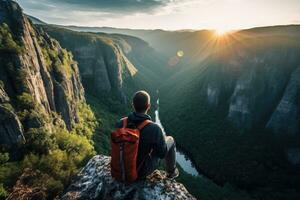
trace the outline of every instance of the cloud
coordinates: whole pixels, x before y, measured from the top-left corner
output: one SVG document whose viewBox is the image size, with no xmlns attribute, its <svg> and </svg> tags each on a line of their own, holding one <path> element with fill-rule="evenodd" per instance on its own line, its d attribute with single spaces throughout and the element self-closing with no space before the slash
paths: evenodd
<svg viewBox="0 0 300 200">
<path fill-rule="evenodd" d="M 139 14 L 146 15 L 151 15 L 160 13 L 164 13 L 169 6 L 168 14 L 170 12 L 176 12 L 175 6 L 185 2 L 192 1 L 196 0 L 16 0 L 24 9 L 25 13 L 32 15 L 41 19 L 49 23 L 66 24 L 82 24 L 86 23 L 90 24 L 101 20 L 105 20 L 117 18 L 122 18 L 130 16 Z"/>
<path fill-rule="evenodd" d="M 68 11 L 74 10 L 87 11 L 95 11 L 115 13 L 123 13 L 123 14 L 152 12 L 156 9 L 178 1 L 180 0 L 63 0 L 65 1 L 59 0 L 17 0 L 21 4 L 32 9 L 36 8 L 37 9 L 42 9 L 49 8 L 49 6 L 53 6 L 59 9 L 65 9 Z"/>
<path fill-rule="evenodd" d="M 67 4 L 75 6 L 80 6 L 81 8 L 92 9 L 97 8 L 95 9 L 100 9 L 114 11 L 123 12 L 130 11 L 134 11 L 145 10 L 143 11 L 151 10 L 158 7 L 163 6 L 167 3 L 171 2 L 168 0 L 83 0 L 65 0 L 63 4 Z M 62 2 L 59 0 L 52 0 L 50 1 L 57 2 Z"/>
<path fill-rule="evenodd" d="M 160 11 L 163 11 L 165 7 L 180 2 L 190 0 L 16 0 L 24 9 L 26 13 L 37 17 L 50 23 L 67 24 L 80 23 L 110 19 L 115 18 L 119 18 L 137 14 L 153 14 Z"/>
</svg>

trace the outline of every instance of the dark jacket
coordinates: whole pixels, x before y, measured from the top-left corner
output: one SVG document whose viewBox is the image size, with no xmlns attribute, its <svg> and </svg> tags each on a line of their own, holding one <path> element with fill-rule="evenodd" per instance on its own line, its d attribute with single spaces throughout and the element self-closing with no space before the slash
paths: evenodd
<svg viewBox="0 0 300 200">
<path fill-rule="evenodd" d="M 159 162 L 159 159 L 163 159 L 166 155 L 167 151 L 167 146 L 165 140 L 164 135 L 161 129 L 158 125 L 153 122 L 153 123 L 147 125 L 141 130 L 140 137 L 139 145 L 137 162 L 137 166 L 141 166 L 139 172 L 138 170 L 138 175 L 140 179 L 144 179 L 148 175 L 152 173 L 158 166 Z M 133 112 L 128 117 L 128 127 L 135 128 L 146 119 L 152 120 L 151 119 L 150 115 Z M 120 119 L 116 124 L 116 128 L 120 128 L 124 125 Z M 148 155 L 152 148 L 153 150 L 151 156 Z M 144 162 L 141 164 L 145 157 L 146 158 Z"/>
</svg>

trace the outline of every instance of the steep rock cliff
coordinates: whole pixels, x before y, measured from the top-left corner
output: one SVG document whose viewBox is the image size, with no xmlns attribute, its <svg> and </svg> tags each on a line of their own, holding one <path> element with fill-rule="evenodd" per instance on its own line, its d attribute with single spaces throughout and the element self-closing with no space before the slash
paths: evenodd
<svg viewBox="0 0 300 200">
<path fill-rule="evenodd" d="M 288 49 L 279 50 L 266 49 L 262 50 L 258 50 L 256 53 L 247 53 L 246 56 L 241 58 L 233 56 L 233 59 L 241 59 L 236 66 L 240 71 L 237 74 L 237 79 L 236 79 L 232 95 L 231 94 L 228 113 L 228 117 L 237 127 L 245 130 L 249 130 L 256 127 L 266 127 L 273 111 L 277 104 L 282 98 L 282 93 L 286 90 L 286 86 L 289 81 L 289 76 L 296 67 L 298 62 L 300 62 L 298 58 L 297 59 L 298 50 L 294 49 Z M 289 131 L 287 127 L 281 131 Z M 278 60 L 279 56 L 284 61 Z M 227 77 L 230 78 L 234 80 L 236 77 Z M 229 64 L 230 68 L 234 66 Z M 274 46 L 274 49 L 279 47 Z"/>
<path fill-rule="evenodd" d="M 41 30 L 36 29 L 26 17 L 17 3 L 11 0 L 0 0 L 0 7 L 0 192 L 0 199 L 8 198 L 13 199 L 53 199 L 59 196 L 67 185 L 72 177 L 78 172 L 80 167 L 95 154 L 91 139 L 98 124 L 92 110 L 86 103 L 77 63 L 73 59 L 71 53 L 61 47 L 59 43 Z"/>
<path fill-rule="evenodd" d="M 1 107 L 1 119 L 3 122 L 9 119 L 11 124 L 7 124 L 1 123 L 1 143 L 9 145 L 16 143 L 23 138 L 22 133 L 23 125 L 26 130 L 39 125 L 23 118 L 20 113 L 26 109 L 38 108 L 38 112 L 42 113 L 51 118 L 54 117 L 54 113 L 60 114 L 68 129 L 71 130 L 73 125 L 77 120 L 77 105 L 84 100 L 84 91 L 81 82 L 76 62 L 74 62 L 70 53 L 60 47 L 59 43 L 49 37 L 46 33 L 36 30 L 31 24 L 20 8 L 18 4 L 12 1 L 0 1 L 0 7 L 1 41 L 0 66 L 1 94 L 1 104 L 8 104 L 12 109 L 8 110 Z M 15 128 L 8 128 L 13 126 Z"/>
<path fill-rule="evenodd" d="M 61 199 L 64 200 L 76 200 L 83 199 L 87 200 L 100 199 L 110 200 L 117 199 L 142 199 L 149 200 L 176 199 L 180 200 L 187 199 L 193 200 L 195 199 L 186 189 L 183 185 L 173 180 L 168 180 L 164 171 L 156 171 L 144 182 L 139 182 L 129 185 L 125 185 L 112 179 L 110 172 L 110 157 L 99 155 L 92 158 L 85 167 L 79 174 L 76 180 L 71 184 L 66 193 Z"/>
</svg>

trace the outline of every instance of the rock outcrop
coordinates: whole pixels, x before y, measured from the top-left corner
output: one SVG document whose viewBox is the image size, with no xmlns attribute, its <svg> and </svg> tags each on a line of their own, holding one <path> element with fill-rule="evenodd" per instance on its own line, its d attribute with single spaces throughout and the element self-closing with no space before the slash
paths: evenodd
<svg viewBox="0 0 300 200">
<path fill-rule="evenodd" d="M 15 113 L 14 113 L 13 109 L 10 105 L 10 100 L 4 89 L 0 85 L 0 138 L 1 136 L 0 145 L 20 144 L 24 142 L 25 140 L 23 133 L 23 127 L 19 119 Z"/>
<path fill-rule="evenodd" d="M 195 199 L 186 189 L 183 185 L 173 180 L 166 179 L 165 172 L 157 170 L 144 181 L 137 182 L 130 185 L 125 185 L 116 181 L 111 177 L 110 170 L 110 157 L 101 155 L 99 155 L 92 158 L 85 167 L 79 174 L 76 181 L 70 185 L 65 195 L 60 199 L 65 200 L 83 200 L 101 199 L 105 200 L 114 199 L 134 199 L 138 200 L 140 199 L 151 200 L 176 199 L 180 200 L 189 199 Z"/>
</svg>

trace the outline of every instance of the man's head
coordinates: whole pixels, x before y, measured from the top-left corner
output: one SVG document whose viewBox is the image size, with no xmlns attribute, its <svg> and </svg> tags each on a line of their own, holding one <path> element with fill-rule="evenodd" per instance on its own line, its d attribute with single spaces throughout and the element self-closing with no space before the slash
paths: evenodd
<svg viewBox="0 0 300 200">
<path fill-rule="evenodd" d="M 139 91 L 135 93 L 133 97 L 132 104 L 135 111 L 139 113 L 147 113 L 147 112 L 150 108 L 150 95 L 145 91 Z"/>
</svg>

